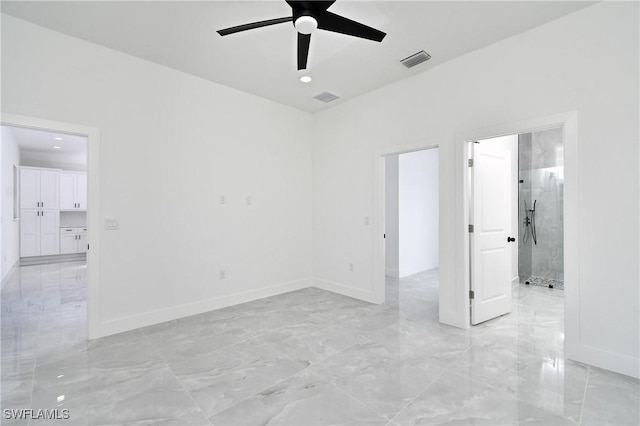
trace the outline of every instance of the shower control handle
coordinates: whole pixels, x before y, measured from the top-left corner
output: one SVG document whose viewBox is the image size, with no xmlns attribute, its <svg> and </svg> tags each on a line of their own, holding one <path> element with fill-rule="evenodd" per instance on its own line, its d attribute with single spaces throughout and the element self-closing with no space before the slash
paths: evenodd
<svg viewBox="0 0 640 426">
<path fill-rule="evenodd" d="M 507 242 L 514 242 L 517 240 L 513 237 L 508 237 L 507 240 Z"/>
</svg>

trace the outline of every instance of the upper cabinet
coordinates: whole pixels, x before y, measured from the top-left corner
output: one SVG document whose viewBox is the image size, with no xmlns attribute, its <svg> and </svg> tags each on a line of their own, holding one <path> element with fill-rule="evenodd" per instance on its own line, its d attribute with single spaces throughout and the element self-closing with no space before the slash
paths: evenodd
<svg viewBox="0 0 640 426">
<path fill-rule="evenodd" d="M 35 209 L 54 210 L 59 209 L 59 170 L 27 167 L 21 167 L 20 172 L 20 205 L 21 209 Z"/>
<path fill-rule="evenodd" d="M 86 173 L 80 172 L 59 172 L 60 208 L 62 210 L 87 210 L 87 180 Z"/>
</svg>

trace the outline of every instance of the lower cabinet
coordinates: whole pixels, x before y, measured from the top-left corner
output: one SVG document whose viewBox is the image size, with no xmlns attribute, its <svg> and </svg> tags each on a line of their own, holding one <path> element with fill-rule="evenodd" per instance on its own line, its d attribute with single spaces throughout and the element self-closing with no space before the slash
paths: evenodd
<svg viewBox="0 0 640 426">
<path fill-rule="evenodd" d="M 20 256 L 23 257 L 59 254 L 59 226 L 60 214 L 58 210 L 50 210 L 22 209 L 20 219 Z"/>
<path fill-rule="evenodd" d="M 67 228 L 60 228 L 60 254 L 85 253 L 87 252 L 87 246 L 88 242 L 87 237 L 87 227 L 69 227 Z"/>
</svg>

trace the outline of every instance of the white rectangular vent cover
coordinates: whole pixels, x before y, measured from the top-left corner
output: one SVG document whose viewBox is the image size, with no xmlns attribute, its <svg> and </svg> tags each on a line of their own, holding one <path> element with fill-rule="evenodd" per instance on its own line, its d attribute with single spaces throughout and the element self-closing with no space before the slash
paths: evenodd
<svg viewBox="0 0 640 426">
<path fill-rule="evenodd" d="M 400 62 L 407 68 L 411 68 L 430 59 L 432 57 L 423 50 L 408 57 L 401 60 Z"/>
<path fill-rule="evenodd" d="M 325 91 L 313 97 L 316 99 L 321 101 L 325 103 L 328 103 L 340 98 L 336 95 Z"/>
</svg>

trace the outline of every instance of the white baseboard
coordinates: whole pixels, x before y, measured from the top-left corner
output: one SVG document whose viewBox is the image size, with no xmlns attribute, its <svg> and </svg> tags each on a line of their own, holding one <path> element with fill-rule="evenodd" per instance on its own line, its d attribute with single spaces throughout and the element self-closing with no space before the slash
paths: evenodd
<svg viewBox="0 0 640 426">
<path fill-rule="evenodd" d="M 399 278 L 400 276 L 399 270 L 397 269 L 386 269 L 385 271 L 385 275 L 391 277 L 395 278 Z"/>
<path fill-rule="evenodd" d="M 568 343 L 565 347 L 566 358 L 579 362 L 636 378 L 640 378 L 640 359 L 626 355 L 602 350 L 594 347 L 580 344 L 573 348 Z"/>
<path fill-rule="evenodd" d="M 13 264 L 10 268 L 7 269 L 7 270 L 2 277 L 1 281 L 0 282 L 0 288 L 4 288 L 4 286 L 8 280 L 6 280 L 13 272 L 16 267 L 17 267 L 19 262 L 19 257 Z"/>
<path fill-rule="evenodd" d="M 516 286 L 520 284 L 520 280 L 519 275 L 515 277 L 511 280 L 512 287 Z"/>
<path fill-rule="evenodd" d="M 293 281 L 262 288 L 204 300 L 143 313 L 109 320 L 101 323 L 99 335 L 91 336 L 92 339 L 102 337 L 172 320 L 199 314 L 260 299 L 310 287 L 314 284 L 311 278 Z"/>
<path fill-rule="evenodd" d="M 369 292 L 358 289 L 351 287 L 345 285 L 340 283 L 330 281 L 315 279 L 314 282 L 314 286 L 321 289 L 368 302 L 373 303 L 379 304 L 384 301 L 377 300 L 373 292 Z"/>
</svg>

